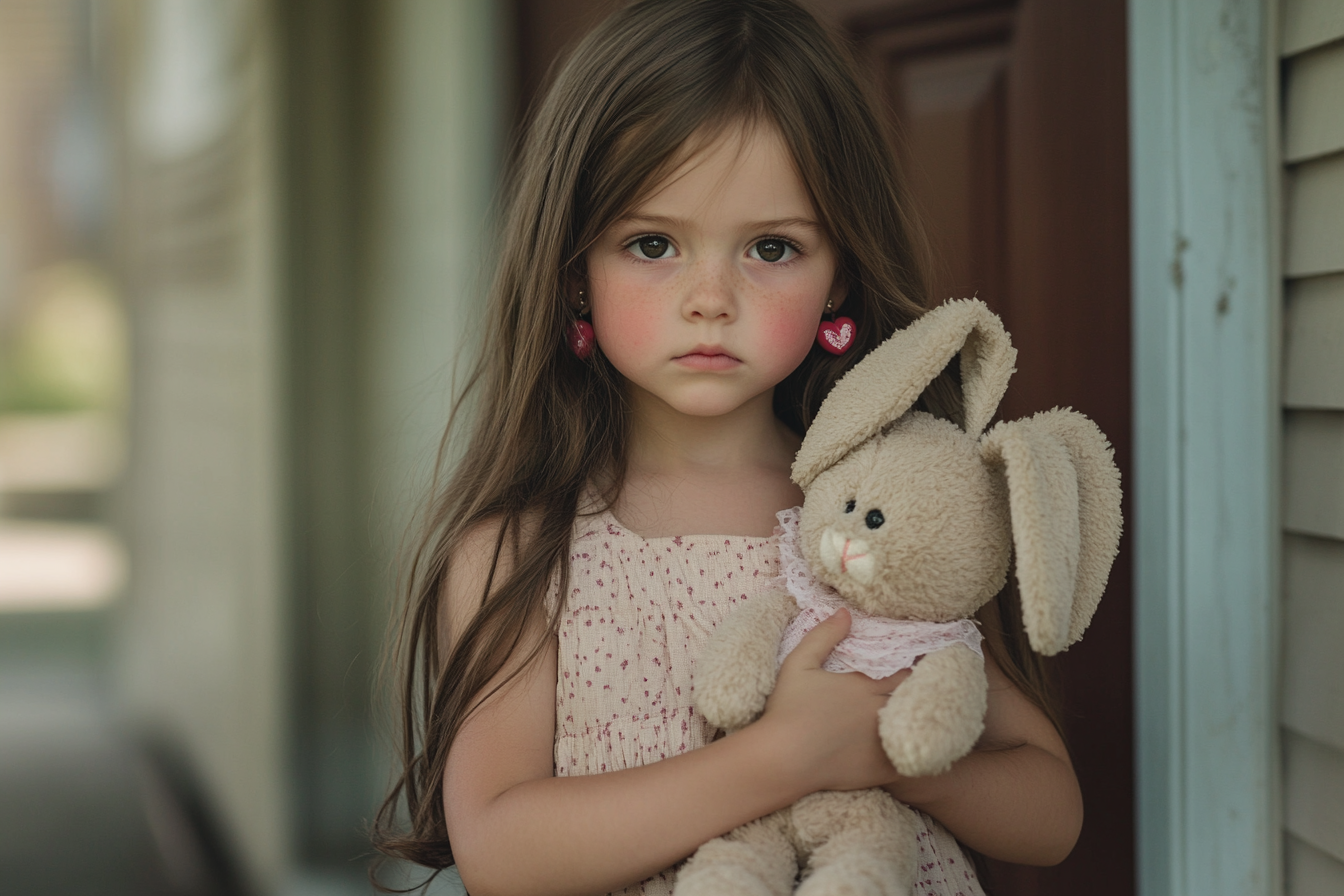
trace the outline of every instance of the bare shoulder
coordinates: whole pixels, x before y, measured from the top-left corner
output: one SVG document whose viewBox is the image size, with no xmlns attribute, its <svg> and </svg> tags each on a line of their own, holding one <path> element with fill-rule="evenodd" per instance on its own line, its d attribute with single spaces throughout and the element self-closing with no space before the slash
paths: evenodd
<svg viewBox="0 0 1344 896">
<path fill-rule="evenodd" d="M 450 552 L 440 603 L 440 629 L 444 642 L 449 643 L 464 631 L 481 607 L 488 587 L 496 588 L 507 575 L 513 562 L 513 552 L 506 550 L 508 539 L 503 538 L 503 518 L 492 518 L 480 522 L 468 529 L 460 541 Z"/>
<path fill-rule="evenodd" d="M 536 519 L 535 515 L 526 515 L 517 523 L 509 527 L 502 516 L 491 517 L 477 523 L 467 530 L 450 554 L 439 606 L 440 643 L 450 644 L 463 633 L 480 610 L 487 595 L 495 593 L 512 573 L 518 554 L 535 530 Z"/>
</svg>

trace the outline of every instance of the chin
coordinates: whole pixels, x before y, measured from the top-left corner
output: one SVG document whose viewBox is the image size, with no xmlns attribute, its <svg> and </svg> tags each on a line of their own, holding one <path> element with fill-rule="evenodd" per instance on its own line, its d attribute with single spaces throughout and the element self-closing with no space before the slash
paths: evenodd
<svg viewBox="0 0 1344 896">
<path fill-rule="evenodd" d="M 666 402 L 676 411 L 687 416 L 711 418 L 727 415 L 737 410 L 750 401 L 754 396 L 745 397 L 738 395 L 725 396 L 727 395 L 697 395 L 679 396 Z"/>
<path fill-rule="evenodd" d="M 724 416 L 741 407 L 741 403 L 715 402 L 680 402 L 671 404 L 674 410 L 686 416 L 708 418 Z"/>
</svg>

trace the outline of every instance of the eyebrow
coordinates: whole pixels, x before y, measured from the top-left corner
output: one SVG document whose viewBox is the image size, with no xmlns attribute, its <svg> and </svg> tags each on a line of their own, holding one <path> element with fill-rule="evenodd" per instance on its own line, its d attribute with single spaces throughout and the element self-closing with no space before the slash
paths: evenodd
<svg viewBox="0 0 1344 896">
<path fill-rule="evenodd" d="M 803 217 L 791 217 L 762 221 L 746 222 L 744 229 L 766 231 L 791 226 L 797 226 L 820 231 L 822 226 L 815 220 Z M 658 227 L 672 228 L 685 227 L 689 223 L 682 219 L 664 216 L 631 214 L 623 216 L 616 221 L 617 225 L 630 223 Z"/>
</svg>

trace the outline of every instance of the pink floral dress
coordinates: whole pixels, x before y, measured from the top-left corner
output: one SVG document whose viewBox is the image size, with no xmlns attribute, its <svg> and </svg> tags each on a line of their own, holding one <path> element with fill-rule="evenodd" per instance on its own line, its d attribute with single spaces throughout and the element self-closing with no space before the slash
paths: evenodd
<svg viewBox="0 0 1344 896">
<path fill-rule="evenodd" d="M 556 700 L 555 772 L 557 776 L 593 774 L 651 763 L 707 744 L 718 733 L 693 706 L 694 661 L 716 625 L 734 606 L 779 583 L 780 563 L 777 537 L 683 536 L 646 539 L 626 530 L 609 512 L 577 518 L 572 543 L 569 586 L 560 619 Z M 984 896 L 973 869 L 954 838 L 934 820 L 921 814 L 925 826 L 919 835 L 920 863 L 914 893 L 924 896 Z M 672 892 L 677 868 L 672 868 L 622 891 L 622 895 L 664 896 Z"/>
</svg>

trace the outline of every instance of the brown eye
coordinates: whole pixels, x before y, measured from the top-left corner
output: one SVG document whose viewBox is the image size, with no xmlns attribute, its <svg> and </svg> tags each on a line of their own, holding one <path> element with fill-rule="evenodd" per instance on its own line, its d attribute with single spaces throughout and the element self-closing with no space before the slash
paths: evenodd
<svg viewBox="0 0 1344 896">
<path fill-rule="evenodd" d="M 759 241 L 752 246 L 751 252 L 752 256 L 764 261 L 772 263 L 787 260 L 796 254 L 796 250 L 787 242 L 781 239 L 773 238 L 767 238 Z"/>
<path fill-rule="evenodd" d="M 635 241 L 631 246 L 639 256 L 650 259 L 662 258 L 668 252 L 669 244 L 668 239 L 658 236 L 646 236 Z"/>
</svg>

